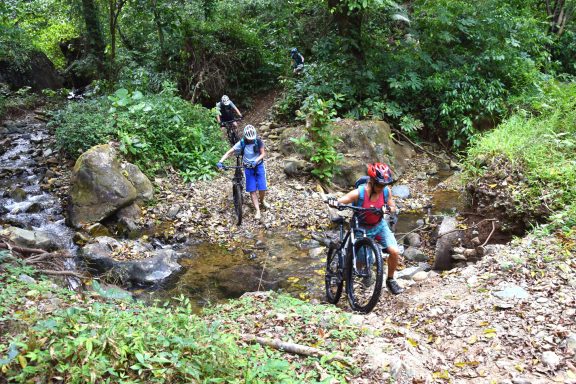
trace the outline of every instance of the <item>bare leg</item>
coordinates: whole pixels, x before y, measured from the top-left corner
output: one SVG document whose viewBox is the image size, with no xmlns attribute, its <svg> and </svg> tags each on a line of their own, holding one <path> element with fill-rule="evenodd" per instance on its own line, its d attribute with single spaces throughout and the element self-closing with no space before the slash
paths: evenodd
<svg viewBox="0 0 576 384">
<path fill-rule="evenodd" d="M 264 190 L 260 191 L 259 192 L 259 199 L 260 203 L 263 203 L 264 201 L 264 199 L 266 191 Z"/>
<path fill-rule="evenodd" d="M 256 191 L 252 192 L 250 192 L 251 198 L 255 208 L 256 212 L 256 216 L 259 216 L 260 214 L 260 210 L 258 196 L 258 192 Z"/>
<path fill-rule="evenodd" d="M 390 254 L 387 260 L 388 271 L 387 276 L 389 278 L 393 278 L 398 264 L 399 258 L 399 252 L 397 248 L 395 247 L 388 247 L 386 251 Z"/>
</svg>

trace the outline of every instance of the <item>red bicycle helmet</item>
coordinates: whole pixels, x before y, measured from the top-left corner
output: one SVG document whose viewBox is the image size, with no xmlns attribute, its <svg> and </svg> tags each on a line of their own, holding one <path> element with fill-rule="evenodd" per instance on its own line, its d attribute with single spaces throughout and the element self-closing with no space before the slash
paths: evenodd
<svg viewBox="0 0 576 384">
<path fill-rule="evenodd" d="M 372 163 L 367 165 L 367 174 L 375 183 L 384 185 L 391 184 L 393 181 L 392 173 L 391 170 L 387 164 L 379 163 Z"/>
</svg>

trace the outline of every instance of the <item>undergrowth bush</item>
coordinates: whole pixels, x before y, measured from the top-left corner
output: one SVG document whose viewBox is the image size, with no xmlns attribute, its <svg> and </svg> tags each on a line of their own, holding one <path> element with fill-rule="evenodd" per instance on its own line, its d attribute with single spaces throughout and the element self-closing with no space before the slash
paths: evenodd
<svg viewBox="0 0 576 384">
<path fill-rule="evenodd" d="M 555 227 L 570 227 L 576 225 L 576 220 L 573 214 L 576 210 L 576 84 L 564 84 L 550 83 L 545 91 L 545 97 L 531 101 L 532 108 L 530 113 L 525 110 L 519 111 L 492 131 L 476 138 L 468 152 L 466 163 L 467 174 L 469 178 L 481 177 L 487 168 L 481 165 L 488 159 L 503 155 L 510 161 L 523 168 L 528 187 L 524 190 L 518 191 L 515 195 L 519 210 L 530 211 L 542 204 L 550 211 L 548 219 L 552 221 Z"/>
<path fill-rule="evenodd" d="M 94 145 L 104 143 L 112 139 L 120 142 L 120 150 L 139 166 L 149 176 L 168 167 L 178 169 L 186 181 L 196 179 L 209 177 L 215 173 L 213 166 L 218 159 L 224 145 L 211 112 L 203 107 L 195 105 L 174 95 L 175 89 L 166 84 L 160 94 L 144 94 L 138 91 L 131 92 L 123 88 L 108 96 L 78 103 L 71 103 L 65 109 L 58 113 L 54 122 L 58 144 L 69 154 L 74 157 Z"/>
</svg>

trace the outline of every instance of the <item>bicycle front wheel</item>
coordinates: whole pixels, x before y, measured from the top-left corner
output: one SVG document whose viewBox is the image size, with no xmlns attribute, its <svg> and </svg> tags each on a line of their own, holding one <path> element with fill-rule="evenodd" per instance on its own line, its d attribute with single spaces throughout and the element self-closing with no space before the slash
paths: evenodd
<svg viewBox="0 0 576 384">
<path fill-rule="evenodd" d="M 380 249 L 371 238 L 361 238 L 356 241 L 354 245 L 355 257 L 351 254 L 349 254 L 346 271 L 347 275 L 346 287 L 349 301 L 353 310 L 364 313 L 370 312 L 378 302 L 381 293 L 383 280 L 383 272 L 382 257 Z"/>
<path fill-rule="evenodd" d="M 237 225 L 241 225 L 242 224 L 243 202 L 242 189 L 242 185 L 240 184 L 234 184 L 233 187 L 233 198 L 235 213 L 237 221 Z"/>
<path fill-rule="evenodd" d="M 331 243 L 328 249 L 326 260 L 325 278 L 326 298 L 329 303 L 336 304 L 340 299 L 343 288 L 343 277 L 342 266 L 339 265 L 339 255 L 340 251 L 338 243 Z"/>
</svg>

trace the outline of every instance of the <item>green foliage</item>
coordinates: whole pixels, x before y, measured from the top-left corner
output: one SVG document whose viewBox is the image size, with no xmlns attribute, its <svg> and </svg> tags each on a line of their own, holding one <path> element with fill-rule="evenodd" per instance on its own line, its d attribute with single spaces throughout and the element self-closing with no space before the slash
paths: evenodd
<svg viewBox="0 0 576 384">
<path fill-rule="evenodd" d="M 15 113 L 19 114 L 26 110 L 34 107 L 39 101 L 39 97 L 30 91 L 30 87 L 25 87 L 20 89 L 15 92 L 11 92 L 3 83 L 0 83 L 0 121 L 10 114 Z"/>
<path fill-rule="evenodd" d="M 550 218 L 556 227 L 569 227 L 575 225 L 574 216 L 576 197 L 576 84 L 558 84 L 551 82 L 542 98 L 532 100 L 531 106 L 537 107 L 538 115 L 530 115 L 526 110 L 520 111 L 505 121 L 494 130 L 476 139 L 468 152 L 467 169 L 468 177 L 480 177 L 486 169 L 481 166 L 484 159 L 502 155 L 522 168 L 527 181 L 527 187 L 515 193 L 519 210 L 529 214 L 543 204 L 550 210 Z"/>
<path fill-rule="evenodd" d="M 218 159 L 224 145 L 221 139 L 219 130 L 215 128 L 214 119 L 210 111 L 173 95 L 174 88 L 165 83 L 161 94 L 144 94 L 137 90 L 132 92 L 122 88 L 111 95 L 79 103 L 72 103 L 59 113 L 54 123 L 57 127 L 56 136 L 58 143 L 67 153 L 74 156 L 94 145 L 113 139 L 120 142 L 120 150 L 136 163 L 146 174 L 151 175 L 169 166 L 176 168 L 187 180 L 207 178 L 214 174 L 213 165 Z"/>
<path fill-rule="evenodd" d="M 325 101 L 313 95 L 304 102 L 300 115 L 307 120 L 306 125 L 307 136 L 302 137 L 298 139 L 293 139 L 308 155 L 309 159 L 315 166 L 311 173 L 323 181 L 330 183 L 337 169 L 338 164 L 343 156 L 336 151 L 335 145 L 338 140 L 332 133 L 332 127 L 330 123 L 337 113 L 335 109 L 339 104 L 340 95 L 334 95 L 334 99 Z"/>
</svg>

